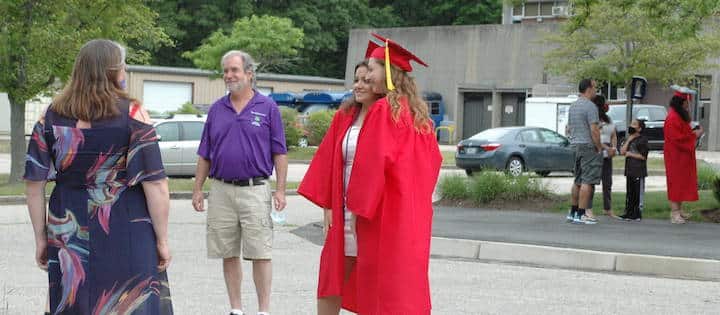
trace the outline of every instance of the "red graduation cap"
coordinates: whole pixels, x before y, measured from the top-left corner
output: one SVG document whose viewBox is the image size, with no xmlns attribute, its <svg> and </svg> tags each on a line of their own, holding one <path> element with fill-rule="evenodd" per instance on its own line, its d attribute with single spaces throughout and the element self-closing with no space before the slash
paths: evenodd
<svg viewBox="0 0 720 315">
<path fill-rule="evenodd" d="M 366 51 L 366 58 L 371 58 L 380 59 L 385 61 L 386 81 L 387 89 L 391 91 L 395 89 L 394 85 L 390 79 L 391 75 L 390 68 L 390 64 L 394 65 L 406 72 L 412 72 L 412 67 L 409 61 L 414 61 L 428 68 L 428 65 L 412 53 L 398 44 L 375 33 L 371 33 L 374 37 L 384 42 L 385 46 L 380 46 L 371 39 L 368 44 L 368 47 Z"/>
<path fill-rule="evenodd" d="M 688 101 L 692 100 L 691 99 L 691 94 L 688 94 L 677 91 L 675 91 L 674 94 L 674 96 L 678 96 L 679 97 L 687 100 Z"/>
<path fill-rule="evenodd" d="M 691 101 L 692 95 L 697 93 L 693 90 L 687 87 L 675 85 L 670 86 L 674 91 L 674 96 L 676 96 L 684 99 L 688 101 Z"/>
<path fill-rule="evenodd" d="M 427 64 L 412 53 L 392 40 L 383 37 L 375 33 L 372 33 L 373 36 L 384 43 L 384 47 L 377 44 L 370 39 L 366 53 L 366 58 L 386 59 L 386 47 L 389 52 L 390 63 L 407 72 L 412 72 L 412 67 L 409 61 L 414 61 L 428 68 Z"/>
</svg>

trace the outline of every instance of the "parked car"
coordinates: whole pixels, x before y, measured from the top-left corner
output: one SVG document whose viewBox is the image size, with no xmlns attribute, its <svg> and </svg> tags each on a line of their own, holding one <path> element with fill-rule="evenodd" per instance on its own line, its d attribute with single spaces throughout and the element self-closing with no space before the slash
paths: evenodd
<svg viewBox="0 0 720 315">
<path fill-rule="evenodd" d="M 635 104 L 633 107 L 633 118 L 645 120 L 646 127 L 643 133 L 648 139 L 649 148 L 652 150 L 662 150 L 664 142 L 664 133 L 663 135 L 664 122 L 667 115 L 667 110 L 664 106 L 647 104 Z M 616 126 L 619 147 L 626 137 L 627 128 L 626 117 L 626 105 L 610 105 L 608 115 Z"/>
<path fill-rule="evenodd" d="M 197 153 L 206 117 L 205 115 L 191 115 L 179 114 L 166 119 L 156 119 L 154 125 L 156 129 L 163 163 L 167 176 L 177 176 L 181 177 L 194 176 L 198 156 Z"/>
<path fill-rule="evenodd" d="M 542 176 L 547 176 L 554 171 L 574 171 L 574 152 L 570 146 L 568 139 L 554 131 L 545 128 L 533 127 L 505 127 L 488 129 L 459 142 L 455 156 L 456 160 L 456 166 L 465 170 L 467 175 L 472 175 L 473 172 L 485 169 L 501 170 L 506 171 L 513 176 L 518 176 L 527 171 L 533 171 Z"/>
</svg>

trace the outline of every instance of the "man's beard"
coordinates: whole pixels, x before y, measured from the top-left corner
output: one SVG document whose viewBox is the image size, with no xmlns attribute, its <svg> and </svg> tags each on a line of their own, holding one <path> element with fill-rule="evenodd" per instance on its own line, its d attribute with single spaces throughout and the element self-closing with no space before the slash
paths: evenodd
<svg viewBox="0 0 720 315">
<path fill-rule="evenodd" d="M 246 81 L 237 81 L 239 82 L 234 82 L 226 83 L 226 87 L 229 92 L 238 92 L 243 90 L 248 86 L 248 82 Z"/>
</svg>

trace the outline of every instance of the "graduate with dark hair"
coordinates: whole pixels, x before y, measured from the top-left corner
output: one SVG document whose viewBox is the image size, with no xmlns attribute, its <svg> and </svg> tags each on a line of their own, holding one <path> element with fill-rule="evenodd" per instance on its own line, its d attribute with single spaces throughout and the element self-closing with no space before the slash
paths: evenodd
<svg viewBox="0 0 720 315">
<path fill-rule="evenodd" d="M 698 200 L 697 170 L 695 149 L 697 140 L 704 132 L 702 126 L 694 130 L 690 126 L 691 121 L 688 110 L 691 97 L 691 91 L 684 87 L 674 87 L 676 91 L 670 102 L 670 110 L 664 124 L 664 156 L 668 193 L 671 209 L 671 224 L 684 224 L 690 215 L 682 211 L 682 202 Z"/>
</svg>

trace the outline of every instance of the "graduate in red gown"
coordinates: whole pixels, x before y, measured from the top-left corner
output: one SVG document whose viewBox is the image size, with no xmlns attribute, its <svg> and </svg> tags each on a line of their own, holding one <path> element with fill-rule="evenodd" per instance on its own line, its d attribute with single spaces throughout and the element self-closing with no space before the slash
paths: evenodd
<svg viewBox="0 0 720 315">
<path fill-rule="evenodd" d="M 353 109 L 350 113 L 338 111 L 297 192 L 322 208 L 331 209 L 332 218 L 321 257 L 318 290 L 319 306 L 327 306 L 331 300 L 341 302 L 343 308 L 361 314 L 430 314 L 431 309 L 428 270 L 433 209 L 431 200 L 442 160 L 427 108 L 408 72 L 412 71 L 410 60 L 425 65 L 420 59 L 394 42 L 373 34 L 377 38 L 383 42 L 383 46 L 370 42 L 367 53 L 369 71 L 365 78 L 374 93 L 386 95 L 367 108 L 356 142 L 349 181 L 344 186 L 345 155 L 350 133 L 364 107 Z M 346 266 L 346 227 L 354 224 L 357 256 L 352 264 Z M 319 314 L 329 314 L 338 312 L 319 307 Z M 355 218 L 348 222 L 345 218 L 346 210 Z"/>
<path fill-rule="evenodd" d="M 668 193 L 671 209 L 671 222 L 677 224 L 685 223 L 689 215 L 681 210 L 682 202 L 698 200 L 698 186 L 695 149 L 697 140 L 703 133 L 702 126 L 694 130 L 690 127 L 689 104 L 691 98 L 690 89 L 678 87 L 670 102 L 670 109 L 664 124 L 664 156 Z"/>
</svg>

